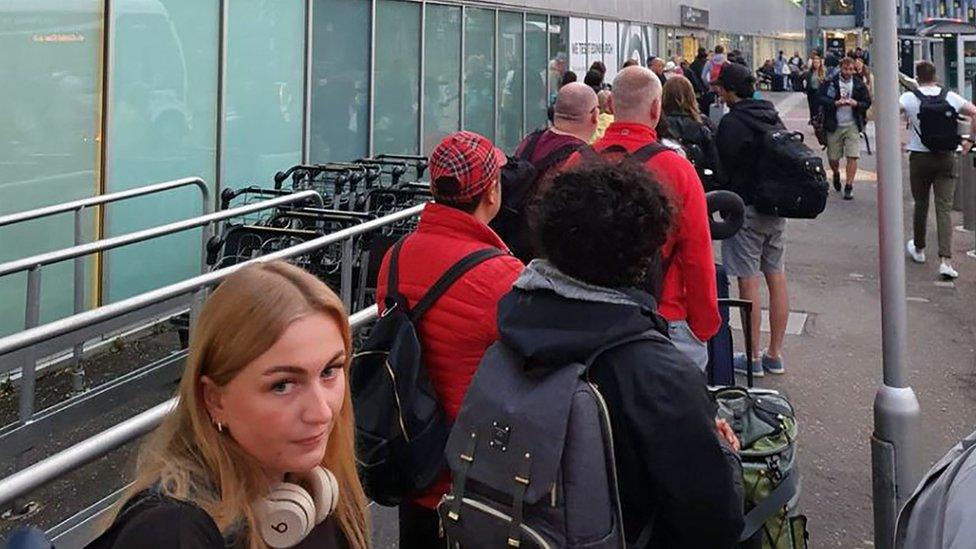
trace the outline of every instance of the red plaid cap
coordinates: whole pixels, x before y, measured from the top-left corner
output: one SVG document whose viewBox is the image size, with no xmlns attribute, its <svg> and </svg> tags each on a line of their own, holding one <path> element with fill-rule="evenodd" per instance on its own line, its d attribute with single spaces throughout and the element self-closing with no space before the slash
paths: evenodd
<svg viewBox="0 0 976 549">
<path fill-rule="evenodd" d="M 465 202 L 484 192 L 507 161 L 506 155 L 486 138 L 476 133 L 468 131 L 460 131 L 447 136 L 441 142 L 432 152 L 429 159 L 429 169 L 431 176 L 431 190 L 435 199 L 451 202 Z M 437 180 L 443 177 L 451 177 L 457 180 L 458 185 L 438 185 Z"/>
</svg>

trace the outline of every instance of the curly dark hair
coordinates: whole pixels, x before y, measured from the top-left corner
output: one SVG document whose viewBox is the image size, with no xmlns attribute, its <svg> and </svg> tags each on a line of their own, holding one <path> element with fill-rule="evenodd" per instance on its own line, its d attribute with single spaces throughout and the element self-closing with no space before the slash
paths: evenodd
<svg viewBox="0 0 976 549">
<path fill-rule="evenodd" d="M 620 163 L 606 162 L 588 162 L 556 176 L 534 202 L 531 209 L 531 222 L 540 253 L 562 272 L 589 284 L 613 288 L 641 286 L 648 269 L 671 230 L 674 213 L 666 191 L 641 165 L 633 161 L 626 160 Z"/>
</svg>

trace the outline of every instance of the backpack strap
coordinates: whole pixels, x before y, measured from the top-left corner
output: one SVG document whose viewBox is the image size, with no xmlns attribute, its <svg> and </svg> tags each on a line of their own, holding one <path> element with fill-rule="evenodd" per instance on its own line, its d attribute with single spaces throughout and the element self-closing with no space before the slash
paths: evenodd
<svg viewBox="0 0 976 549">
<path fill-rule="evenodd" d="M 658 141 L 654 141 L 637 149 L 632 153 L 626 149 L 623 145 L 617 144 L 611 145 L 597 152 L 591 145 L 584 145 L 578 149 L 584 159 L 589 161 L 598 160 L 602 160 L 605 154 L 622 154 L 625 158 L 630 158 L 642 164 L 648 161 L 658 154 L 670 150 L 669 148 Z"/>
<path fill-rule="evenodd" d="M 656 329 L 652 329 L 641 333 L 629 336 L 613 341 L 602 346 L 591 354 L 584 364 L 585 368 L 584 375 L 588 372 L 591 367 L 600 356 L 613 349 L 631 343 L 641 341 L 660 341 L 668 339 Z"/>
<path fill-rule="evenodd" d="M 581 145 L 571 144 L 554 150 L 537 163 L 535 166 L 539 174 L 544 174 L 552 167 L 568 159 L 573 154 L 587 145 Z"/>
<path fill-rule="evenodd" d="M 505 252 L 500 249 L 492 247 L 476 251 L 464 257 L 447 270 L 434 284 L 412 309 L 410 313 L 411 322 L 417 322 L 456 281 L 467 272 L 479 264 L 498 256 L 505 255 Z"/>
<path fill-rule="evenodd" d="M 770 518 L 779 512 L 799 492 L 798 474 L 792 468 L 783 478 L 779 484 L 760 502 L 744 516 L 744 526 L 739 541 L 744 542 L 754 535 L 764 524 Z"/>
<path fill-rule="evenodd" d="M 528 161 L 533 155 L 541 137 L 546 130 L 544 129 L 539 129 L 531 133 L 529 139 L 521 154 L 517 156 L 518 159 Z"/>
<path fill-rule="evenodd" d="M 400 295 L 398 284 L 398 271 L 399 257 L 402 246 L 405 241 L 412 233 L 408 233 L 399 239 L 394 245 L 392 249 L 388 270 L 387 285 L 387 293 L 385 306 L 387 311 L 398 305 L 407 308 L 408 302 L 401 293 Z"/>
</svg>

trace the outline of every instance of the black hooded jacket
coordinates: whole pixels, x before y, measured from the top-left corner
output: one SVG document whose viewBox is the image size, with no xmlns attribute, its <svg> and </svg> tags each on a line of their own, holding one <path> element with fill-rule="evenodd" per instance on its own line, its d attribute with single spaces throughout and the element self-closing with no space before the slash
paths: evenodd
<svg viewBox="0 0 976 549">
<path fill-rule="evenodd" d="M 637 542 L 646 528 L 651 537 L 641 547 L 679 549 L 701 548 L 720 549 L 734 547 L 743 526 L 742 497 L 737 486 L 738 464 L 716 435 L 714 407 L 707 392 L 704 375 L 664 337 L 659 340 L 641 340 L 611 349 L 596 359 L 589 376 L 606 400 L 610 418 L 627 543 Z M 526 358 L 527 370 L 552 369 L 574 362 L 584 362 L 597 349 L 616 340 L 654 330 L 667 334 L 667 323 L 653 311 L 653 297 L 636 289 L 625 292 L 593 287 L 566 277 L 544 262 L 533 261 L 499 305 L 498 321 L 501 340 Z"/>
<path fill-rule="evenodd" d="M 770 101 L 750 99 L 741 100 L 731 105 L 729 113 L 722 117 L 715 137 L 722 168 L 723 186 L 741 196 L 746 205 L 753 204 L 755 194 L 754 185 L 757 161 L 760 155 L 762 134 L 751 129 L 744 120 L 751 120 L 771 128 L 786 128 L 774 106 Z"/>
</svg>

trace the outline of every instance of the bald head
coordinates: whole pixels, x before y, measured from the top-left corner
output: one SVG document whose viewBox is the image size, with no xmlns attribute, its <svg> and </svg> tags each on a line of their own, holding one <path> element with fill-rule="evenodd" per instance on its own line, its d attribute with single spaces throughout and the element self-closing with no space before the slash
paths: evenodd
<svg viewBox="0 0 976 549">
<path fill-rule="evenodd" d="M 649 67 L 654 73 L 659 74 L 663 73 L 665 69 L 665 62 L 662 58 L 656 57 L 650 63 Z"/>
<path fill-rule="evenodd" d="M 582 83 L 576 82 L 565 85 L 559 89 L 554 106 L 554 126 L 556 130 L 574 135 L 585 141 L 589 140 L 597 127 L 599 111 L 597 95 L 592 88 Z"/>
<path fill-rule="evenodd" d="M 635 66 L 623 69 L 616 76 L 613 82 L 612 105 L 616 120 L 621 121 L 645 124 L 652 128 L 655 128 L 660 117 L 660 110 L 662 89 L 660 79 L 649 69 Z"/>
<path fill-rule="evenodd" d="M 557 95 L 554 107 L 554 115 L 557 120 L 580 121 L 587 117 L 598 104 L 597 95 L 591 87 L 583 83 L 575 82 L 566 85 L 559 89 Z"/>
</svg>

